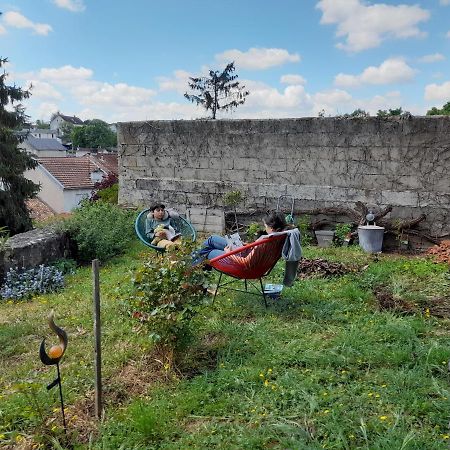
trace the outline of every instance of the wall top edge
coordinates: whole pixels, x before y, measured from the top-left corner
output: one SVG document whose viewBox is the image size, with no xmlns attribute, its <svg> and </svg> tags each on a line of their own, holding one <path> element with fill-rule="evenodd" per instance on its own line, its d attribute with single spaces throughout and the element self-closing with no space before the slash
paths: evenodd
<svg viewBox="0 0 450 450">
<path fill-rule="evenodd" d="M 336 116 L 332 117 L 316 117 L 318 116 L 307 117 L 268 118 L 224 119 L 173 119 L 155 120 L 129 121 L 117 122 L 117 125 L 137 125 L 147 123 L 213 123 L 231 123 L 254 122 L 274 122 L 297 121 L 309 121 L 313 120 L 322 121 L 348 121 L 355 122 L 386 121 L 399 122 L 414 121 L 415 119 L 428 120 L 450 120 L 450 116 L 442 115 L 433 115 L 429 116 L 401 116 L 379 117 L 375 116 L 367 117 L 340 117 Z"/>
</svg>

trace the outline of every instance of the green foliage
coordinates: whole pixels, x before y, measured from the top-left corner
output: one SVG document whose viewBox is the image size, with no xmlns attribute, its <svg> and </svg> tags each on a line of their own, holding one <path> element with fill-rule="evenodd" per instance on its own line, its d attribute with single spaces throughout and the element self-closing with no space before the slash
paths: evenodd
<svg viewBox="0 0 450 450">
<path fill-rule="evenodd" d="M 75 128 L 75 127 L 72 123 L 68 122 L 63 122 L 60 128 L 60 130 L 61 138 L 62 142 L 66 144 L 72 142 L 72 133 Z"/>
<path fill-rule="evenodd" d="M 386 110 L 378 110 L 377 115 L 377 117 L 382 117 L 401 116 L 409 115 L 411 114 L 407 111 L 403 111 L 402 107 Z"/>
<path fill-rule="evenodd" d="M 37 120 L 36 123 L 36 128 L 41 129 L 50 129 L 50 123 L 45 121 Z"/>
<path fill-rule="evenodd" d="M 209 77 L 200 77 L 196 78 L 190 77 L 189 87 L 193 93 L 191 94 L 185 93 L 184 97 L 190 101 L 205 108 L 207 111 L 211 109 L 212 119 L 216 119 L 216 114 L 219 110 L 223 110 L 227 111 L 237 107 L 245 103 L 246 98 L 249 94 L 249 91 L 245 91 L 245 86 L 240 86 L 238 81 L 234 81 L 239 77 L 236 75 L 232 75 L 235 70 L 234 62 L 228 64 L 222 72 L 210 70 Z"/>
<path fill-rule="evenodd" d="M 28 199 L 34 197 L 39 190 L 39 186 L 24 177 L 23 173 L 27 170 L 36 167 L 37 163 L 25 152 L 18 149 L 18 144 L 25 138 L 15 132 L 25 127 L 27 119 L 24 108 L 19 102 L 30 97 L 30 92 L 14 85 L 10 86 L 6 85 L 7 75 L 4 71 L 0 76 L 0 227 L 7 227 L 11 235 L 30 230 L 32 225 L 25 202 Z M 8 60 L 0 58 L 0 69 Z"/>
<path fill-rule="evenodd" d="M 6 250 L 8 247 L 8 241 L 10 236 L 7 227 L 3 227 L 5 226 L 1 227 L 0 228 L 0 252 Z"/>
<path fill-rule="evenodd" d="M 244 196 L 240 190 L 236 190 L 225 193 L 223 197 L 223 201 L 226 206 L 229 206 L 234 208 L 238 205 L 244 200 Z"/>
<path fill-rule="evenodd" d="M 86 121 L 84 126 L 74 127 L 71 134 L 72 144 L 75 147 L 100 148 L 108 148 L 117 146 L 117 134 L 111 130 L 106 122 L 98 119 Z"/>
<path fill-rule="evenodd" d="M 297 227 L 300 231 L 301 237 L 301 243 L 302 247 L 311 245 L 313 238 L 312 232 L 310 230 L 311 223 L 309 215 L 303 215 L 298 218 L 297 223 Z"/>
<path fill-rule="evenodd" d="M 118 182 L 110 187 L 100 190 L 97 193 L 97 197 L 102 201 L 113 204 L 118 204 L 118 193 L 119 187 Z"/>
<path fill-rule="evenodd" d="M 347 113 L 342 115 L 337 116 L 337 117 L 346 118 L 365 118 L 370 117 L 370 113 L 369 113 L 362 109 L 358 108 L 351 113 Z"/>
<path fill-rule="evenodd" d="M 250 241 L 254 241 L 255 239 L 259 237 L 263 229 L 259 223 L 257 222 L 253 222 L 248 225 L 246 232 L 247 239 Z"/>
<path fill-rule="evenodd" d="M 337 223 L 335 229 L 335 244 L 339 246 L 343 246 L 344 240 L 349 237 L 348 236 L 352 229 L 352 225 L 348 223 Z"/>
<path fill-rule="evenodd" d="M 72 259 L 68 258 L 62 258 L 51 262 L 51 266 L 52 266 L 59 270 L 63 275 L 76 273 L 75 272 L 75 271 L 77 267 L 76 261 Z"/>
<path fill-rule="evenodd" d="M 83 202 L 81 206 L 74 211 L 71 217 L 64 221 L 61 227 L 68 232 L 77 245 L 78 254 L 76 259 L 86 262 L 96 258 L 104 262 L 113 256 L 121 254 L 127 247 L 134 235 L 132 220 L 133 220 L 133 214 L 124 210 L 113 204 L 102 202 Z"/>
<path fill-rule="evenodd" d="M 173 360 L 170 354 L 184 347 L 189 337 L 192 320 L 198 313 L 204 301 L 208 278 L 207 274 L 200 265 L 192 267 L 192 243 L 183 242 L 180 247 L 168 249 L 164 257 L 158 257 L 153 254 L 137 271 L 134 277 L 135 294 L 129 300 L 131 315 L 138 320 L 153 342 L 159 345 L 164 351 L 170 366 Z"/>
<path fill-rule="evenodd" d="M 429 115 L 450 115 L 450 101 L 448 101 L 441 109 L 434 107 L 433 107 L 429 110 L 428 110 L 426 114 Z"/>
</svg>

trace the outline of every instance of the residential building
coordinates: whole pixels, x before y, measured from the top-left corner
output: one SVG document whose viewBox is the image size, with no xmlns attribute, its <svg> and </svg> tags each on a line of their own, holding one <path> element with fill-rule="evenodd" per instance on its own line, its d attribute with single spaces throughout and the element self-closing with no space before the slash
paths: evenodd
<svg viewBox="0 0 450 450">
<path fill-rule="evenodd" d="M 117 155 L 96 155 L 95 157 L 91 155 L 86 155 L 82 157 L 69 157 L 61 158 L 49 157 L 37 158 L 38 165 L 35 169 L 26 171 L 24 176 L 34 182 L 39 184 L 41 188 L 37 196 L 52 208 L 56 213 L 69 212 L 77 206 L 82 199 L 90 197 L 92 191 L 96 182 L 100 181 L 109 173 L 118 173 L 117 164 Z"/>
<path fill-rule="evenodd" d="M 46 157 L 66 157 L 66 147 L 64 147 L 58 139 L 50 138 L 37 138 L 30 135 L 22 142 L 17 146 L 23 150 L 37 158 Z"/>
<path fill-rule="evenodd" d="M 50 130 L 54 130 L 58 133 L 58 137 L 62 135 L 62 126 L 65 124 L 70 124 L 74 126 L 81 126 L 85 123 L 82 120 L 75 116 L 67 116 L 58 112 L 52 116 L 50 123 Z"/>
</svg>

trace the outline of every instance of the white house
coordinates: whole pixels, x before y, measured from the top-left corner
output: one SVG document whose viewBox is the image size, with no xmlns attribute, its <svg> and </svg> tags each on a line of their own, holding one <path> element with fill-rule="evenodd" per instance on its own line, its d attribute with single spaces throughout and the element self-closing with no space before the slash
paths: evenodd
<svg viewBox="0 0 450 450">
<path fill-rule="evenodd" d="M 114 172 L 114 163 L 110 159 L 102 164 L 98 163 L 89 155 L 82 157 L 67 157 L 63 158 L 45 157 L 37 159 L 38 165 L 35 169 L 26 171 L 25 177 L 40 185 L 40 189 L 38 197 L 52 208 L 56 213 L 69 212 L 77 206 L 82 199 L 90 197 L 92 191 L 96 182 L 101 180 L 106 174 L 112 172 L 117 173 L 117 156 L 114 155 L 116 159 Z"/>
<path fill-rule="evenodd" d="M 35 128 L 29 130 L 29 136 L 40 139 L 56 139 L 58 138 L 56 130 L 46 129 L 41 129 Z"/>
<path fill-rule="evenodd" d="M 59 137 L 62 133 L 61 129 L 63 125 L 66 124 L 70 124 L 74 126 L 81 126 L 84 124 L 82 120 L 75 116 L 67 116 L 58 112 L 52 116 L 50 123 L 50 129 L 56 131 Z"/>
<path fill-rule="evenodd" d="M 18 145 L 18 149 L 19 148 L 23 150 L 37 158 L 46 157 L 66 157 L 66 149 L 61 143 L 58 139 L 50 138 L 37 138 L 29 135 L 23 142 Z"/>
</svg>

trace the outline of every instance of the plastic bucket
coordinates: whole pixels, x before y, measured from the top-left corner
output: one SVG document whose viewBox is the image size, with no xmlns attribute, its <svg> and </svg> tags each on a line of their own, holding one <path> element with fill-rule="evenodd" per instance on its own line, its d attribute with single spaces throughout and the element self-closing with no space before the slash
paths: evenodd
<svg viewBox="0 0 450 450">
<path fill-rule="evenodd" d="M 330 247 L 332 244 L 334 235 L 334 231 L 328 230 L 316 230 L 315 233 L 318 242 L 318 246 L 321 247 Z"/>
<path fill-rule="evenodd" d="M 372 253 L 377 253 L 382 251 L 383 238 L 384 234 L 384 227 L 373 225 L 366 225 L 364 226 L 358 226 L 358 232 L 359 244 L 362 249 L 367 252 Z"/>
</svg>

